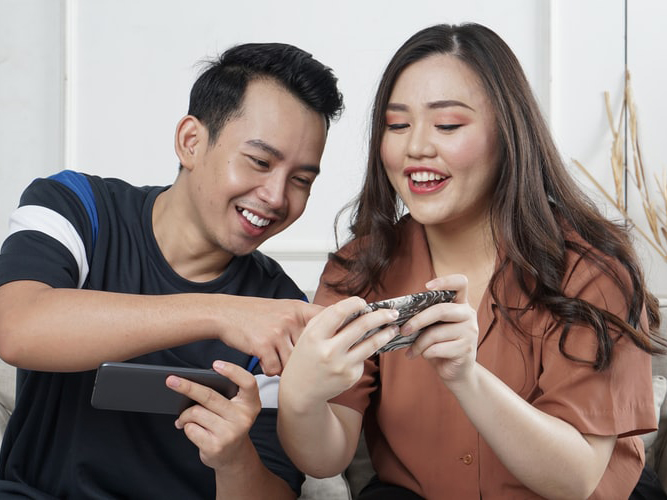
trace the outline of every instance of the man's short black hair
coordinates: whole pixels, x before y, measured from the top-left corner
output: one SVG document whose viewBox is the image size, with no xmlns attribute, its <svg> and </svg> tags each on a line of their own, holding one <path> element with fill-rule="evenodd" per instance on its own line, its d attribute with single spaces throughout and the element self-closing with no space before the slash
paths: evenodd
<svg viewBox="0 0 667 500">
<path fill-rule="evenodd" d="M 337 118 L 343 110 L 343 98 L 337 87 L 337 79 L 330 68 L 313 58 L 311 54 L 295 46 L 279 43 L 252 43 L 235 46 L 226 51 L 218 58 L 210 63 L 194 84 L 190 94 L 189 114 L 196 117 L 209 129 L 209 143 L 215 143 L 221 129 L 228 120 L 239 113 L 248 83 L 254 80 L 263 78 L 275 81 L 312 109 L 325 117 L 328 129 L 331 121 Z"/>
</svg>

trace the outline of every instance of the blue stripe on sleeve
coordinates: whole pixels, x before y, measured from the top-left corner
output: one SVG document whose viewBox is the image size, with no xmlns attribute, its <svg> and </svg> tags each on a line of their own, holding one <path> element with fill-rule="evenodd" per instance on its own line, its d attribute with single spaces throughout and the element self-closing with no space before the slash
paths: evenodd
<svg viewBox="0 0 667 500">
<path fill-rule="evenodd" d="M 99 224 L 95 199 L 92 189 L 88 180 L 84 175 L 70 170 L 65 170 L 49 177 L 49 179 L 56 181 L 64 185 L 73 191 L 83 204 L 91 223 L 93 248 L 94 248 L 98 234 Z"/>
</svg>

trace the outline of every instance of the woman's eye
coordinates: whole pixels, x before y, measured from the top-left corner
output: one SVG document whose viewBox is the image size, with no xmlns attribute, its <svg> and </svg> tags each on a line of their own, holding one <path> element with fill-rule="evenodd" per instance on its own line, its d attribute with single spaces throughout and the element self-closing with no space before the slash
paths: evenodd
<svg viewBox="0 0 667 500">
<path fill-rule="evenodd" d="M 455 130 L 462 126 L 461 124 L 448 124 L 444 125 L 436 125 L 436 128 L 440 130 L 449 131 Z"/>
<path fill-rule="evenodd" d="M 407 128 L 410 125 L 406 123 L 394 123 L 392 124 L 388 124 L 387 127 L 390 130 L 399 130 Z"/>
</svg>

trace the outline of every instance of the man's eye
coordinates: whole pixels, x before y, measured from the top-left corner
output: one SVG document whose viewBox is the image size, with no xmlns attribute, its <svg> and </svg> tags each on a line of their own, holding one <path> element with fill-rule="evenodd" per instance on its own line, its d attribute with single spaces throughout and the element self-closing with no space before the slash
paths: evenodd
<svg viewBox="0 0 667 500">
<path fill-rule="evenodd" d="M 462 124 L 448 124 L 444 125 L 436 125 L 436 128 L 440 130 L 449 131 L 455 130 L 462 126 L 460 125 Z"/>
<path fill-rule="evenodd" d="M 409 127 L 409 124 L 405 123 L 394 123 L 392 124 L 388 124 L 387 127 L 390 130 L 401 130 L 406 128 Z"/>
<path fill-rule="evenodd" d="M 311 186 L 313 182 L 310 178 L 304 177 L 294 177 L 294 181 L 298 184 L 304 187 L 309 187 Z"/>
<path fill-rule="evenodd" d="M 259 158 L 251 156 L 250 158 L 254 163 L 263 168 L 267 168 L 270 166 L 268 161 L 263 160 Z"/>
</svg>

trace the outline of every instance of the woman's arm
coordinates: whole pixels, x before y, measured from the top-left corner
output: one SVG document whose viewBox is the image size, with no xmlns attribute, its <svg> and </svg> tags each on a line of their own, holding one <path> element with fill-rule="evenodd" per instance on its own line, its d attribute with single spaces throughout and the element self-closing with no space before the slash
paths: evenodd
<svg viewBox="0 0 667 500">
<path fill-rule="evenodd" d="M 432 288 L 457 290 L 456 303 L 433 306 L 407 322 L 401 330 L 405 333 L 430 325 L 408 351 L 410 356 L 422 356 L 432 364 L 446 386 L 451 390 L 474 425 L 501 461 L 516 478 L 533 491 L 547 498 L 587 498 L 596 488 L 607 466 L 617 437 L 584 435 L 565 421 L 542 412 L 524 400 L 493 374 L 475 361 L 478 332 L 476 313 L 467 303 L 467 280 L 459 274 L 435 279 L 426 286 Z"/>
<path fill-rule="evenodd" d="M 393 327 L 385 328 L 359 344 L 353 345 L 366 332 L 396 319 L 398 311 L 383 309 L 363 315 L 341 328 L 347 318 L 364 307 L 366 302 L 357 297 L 351 297 L 329 307 L 310 321 L 299 340 L 281 377 L 279 396 L 278 431 L 283 447 L 298 468 L 315 477 L 328 477 L 339 473 L 350 463 L 358 443 L 363 416 L 357 411 L 328 401 L 356 383 L 363 373 L 364 361 L 396 335 L 397 329 Z"/>
<path fill-rule="evenodd" d="M 596 488 L 609 462 L 616 440 L 616 436 L 596 436 L 583 434 L 567 422 L 543 412 L 526 402 L 494 375 L 476 362 L 471 375 L 462 380 L 447 384 L 476 428 L 501 461 L 516 478 L 533 491 L 546 498 L 561 498 L 565 499 L 588 498 Z"/>
</svg>

